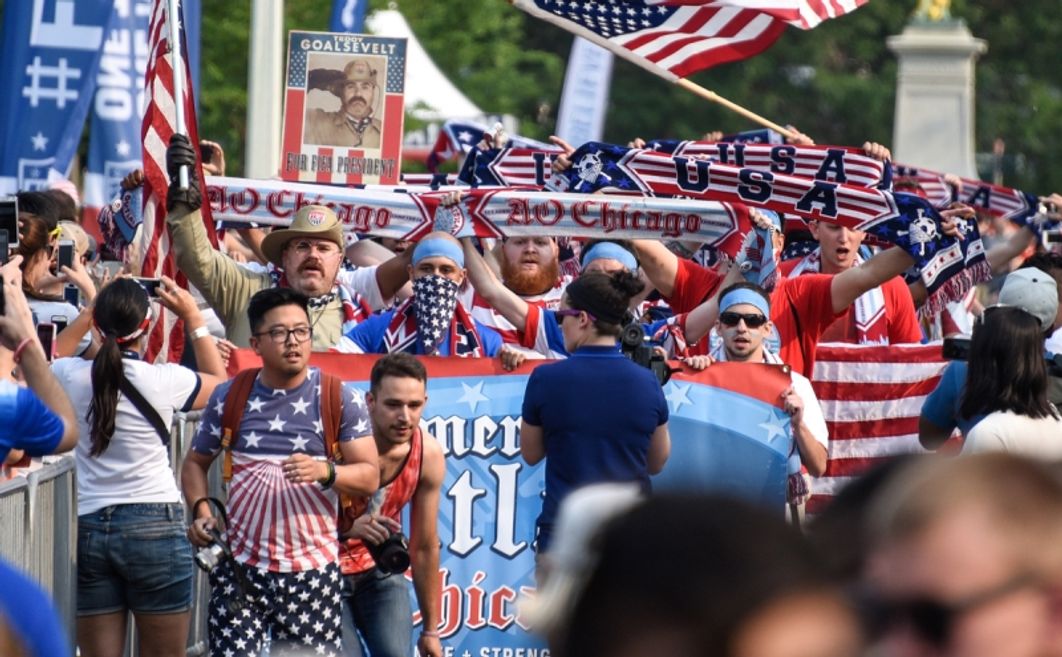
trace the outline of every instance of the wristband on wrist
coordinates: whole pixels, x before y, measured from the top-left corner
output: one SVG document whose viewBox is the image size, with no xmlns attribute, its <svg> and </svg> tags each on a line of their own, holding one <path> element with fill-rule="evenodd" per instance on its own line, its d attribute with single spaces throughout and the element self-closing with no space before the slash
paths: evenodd
<svg viewBox="0 0 1062 657">
<path fill-rule="evenodd" d="M 26 337 L 20 342 L 14 351 L 13 355 L 13 359 L 14 363 L 18 364 L 20 363 L 22 354 L 26 347 L 33 342 L 33 337 Z"/>
<path fill-rule="evenodd" d="M 201 338 L 210 336 L 209 328 L 205 325 L 198 327 L 192 331 L 191 331 L 189 335 L 192 341 L 195 341 Z"/>
<path fill-rule="evenodd" d="M 439 638 L 440 636 L 438 631 L 430 630 L 422 630 L 420 634 L 425 637 L 434 638 Z"/>
<path fill-rule="evenodd" d="M 325 489 L 330 488 L 334 483 L 336 479 L 336 472 L 334 463 L 330 461 L 327 461 L 328 473 L 326 477 L 317 481 Z"/>
</svg>

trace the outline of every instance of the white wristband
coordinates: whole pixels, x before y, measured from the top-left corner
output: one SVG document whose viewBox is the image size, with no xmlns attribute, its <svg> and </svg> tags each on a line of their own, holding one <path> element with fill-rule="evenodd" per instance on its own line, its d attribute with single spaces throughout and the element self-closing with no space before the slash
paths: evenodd
<svg viewBox="0 0 1062 657">
<path fill-rule="evenodd" d="M 190 333 L 190 337 L 192 341 L 194 341 L 204 337 L 207 337 L 211 334 L 207 326 L 203 325 L 195 329 Z"/>
</svg>

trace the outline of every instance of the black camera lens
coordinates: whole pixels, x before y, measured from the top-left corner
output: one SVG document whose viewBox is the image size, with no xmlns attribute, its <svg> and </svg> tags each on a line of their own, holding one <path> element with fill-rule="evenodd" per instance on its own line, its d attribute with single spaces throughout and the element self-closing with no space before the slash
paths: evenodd
<svg viewBox="0 0 1062 657">
<path fill-rule="evenodd" d="M 380 570 L 390 574 L 404 573 L 410 567 L 410 559 L 407 538 L 401 533 L 397 532 L 391 534 L 385 541 L 376 546 L 366 543 L 370 553 Z"/>
</svg>

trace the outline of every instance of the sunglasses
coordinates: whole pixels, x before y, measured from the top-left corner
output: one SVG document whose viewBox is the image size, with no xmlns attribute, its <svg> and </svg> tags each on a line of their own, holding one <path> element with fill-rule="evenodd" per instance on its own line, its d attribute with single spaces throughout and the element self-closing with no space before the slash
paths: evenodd
<svg viewBox="0 0 1062 657">
<path fill-rule="evenodd" d="M 863 600 L 861 606 L 872 633 L 879 635 L 896 626 L 906 626 L 925 641 L 939 648 L 945 647 L 949 641 L 954 624 L 965 614 L 1023 588 L 1035 584 L 1031 575 L 1021 574 L 996 586 L 953 602 L 944 602 L 927 597 L 919 597 L 902 600 Z"/>
<path fill-rule="evenodd" d="M 766 316 L 757 313 L 747 314 L 726 311 L 719 315 L 719 321 L 724 325 L 730 327 L 737 326 L 739 322 L 743 320 L 748 328 L 758 328 L 764 325 L 768 320 Z"/>
<path fill-rule="evenodd" d="M 558 318 L 558 323 L 561 323 L 565 317 L 577 317 L 585 312 L 592 322 L 597 322 L 596 318 L 589 312 L 577 309 L 561 309 L 555 311 L 556 315 Z"/>
</svg>

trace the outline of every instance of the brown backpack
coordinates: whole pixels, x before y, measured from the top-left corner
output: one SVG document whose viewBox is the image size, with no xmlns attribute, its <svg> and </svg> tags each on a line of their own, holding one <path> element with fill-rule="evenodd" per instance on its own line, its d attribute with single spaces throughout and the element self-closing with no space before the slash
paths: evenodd
<svg viewBox="0 0 1062 657">
<path fill-rule="evenodd" d="M 239 428 L 254 382 L 260 372 L 260 368 L 248 368 L 237 373 L 226 396 L 223 414 L 221 420 L 221 447 L 225 452 L 222 476 L 226 487 L 232 477 L 232 446 Z M 321 371 L 320 415 L 322 420 L 327 458 L 335 464 L 342 464 L 343 460 L 338 437 L 342 414 L 342 382 L 339 378 Z M 353 501 L 349 496 L 339 493 L 340 507 L 337 520 L 340 535 L 351 529 L 354 517 L 351 512 Z"/>
</svg>

